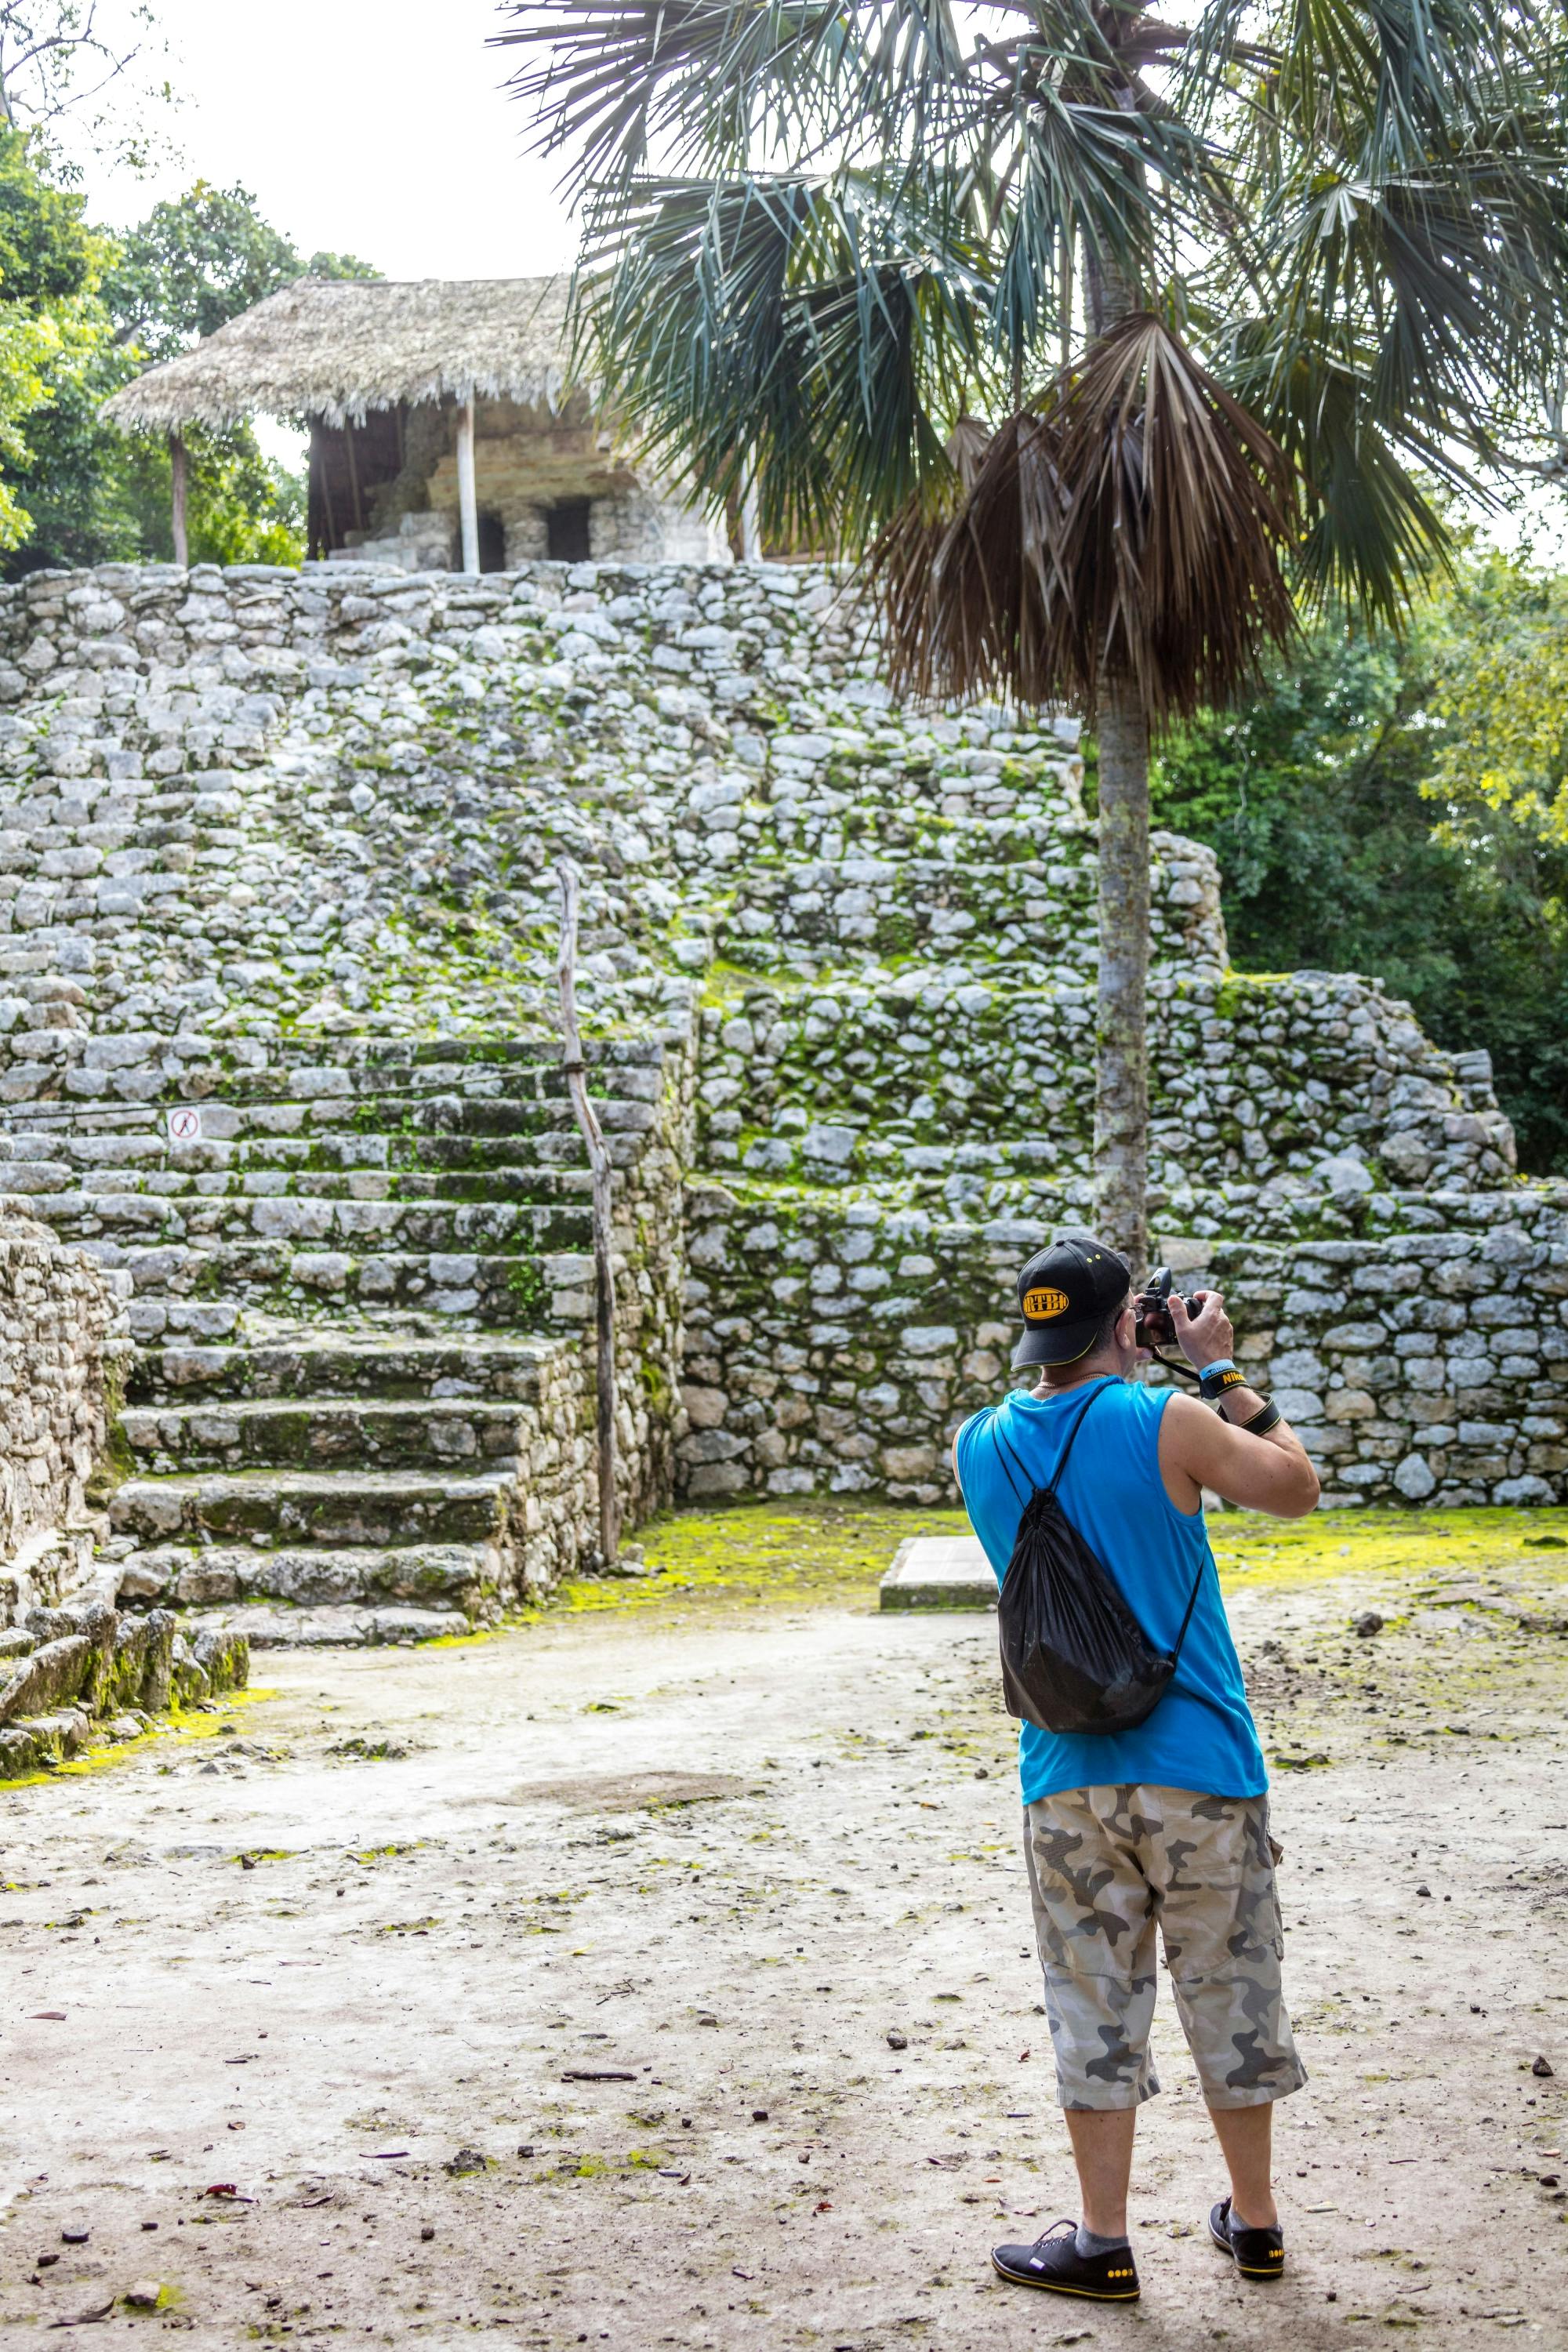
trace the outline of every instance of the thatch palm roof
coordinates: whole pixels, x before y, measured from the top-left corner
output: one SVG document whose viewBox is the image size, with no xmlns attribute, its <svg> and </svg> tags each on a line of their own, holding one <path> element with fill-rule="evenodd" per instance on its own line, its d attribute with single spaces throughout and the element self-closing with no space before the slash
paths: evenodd
<svg viewBox="0 0 1568 2352">
<path fill-rule="evenodd" d="M 554 408 L 569 391 L 565 278 L 553 277 L 515 279 L 390 281 L 304 278 L 275 292 L 182 355 L 152 369 L 120 390 L 104 404 L 103 416 L 125 429 L 172 431 L 196 423 L 219 427 L 260 412 L 287 418 L 308 415 L 333 425 L 363 421 L 368 410 L 476 395 Z"/>
</svg>

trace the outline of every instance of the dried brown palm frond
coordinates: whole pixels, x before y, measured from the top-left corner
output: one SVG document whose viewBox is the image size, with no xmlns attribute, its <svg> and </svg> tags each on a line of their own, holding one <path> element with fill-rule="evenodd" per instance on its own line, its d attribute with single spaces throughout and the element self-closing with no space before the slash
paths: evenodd
<svg viewBox="0 0 1568 2352">
<path fill-rule="evenodd" d="M 975 487 L 988 458 L 1020 420 L 1012 420 L 994 433 L 977 418 L 962 416 L 945 446 L 946 471 L 923 486 L 879 536 L 871 551 L 871 575 L 890 646 L 900 650 L 895 681 L 900 689 L 920 700 L 941 699 L 953 690 L 945 682 L 959 652 L 932 646 L 927 629 L 927 614 L 933 609 L 933 582 L 942 552 L 960 517 L 971 517 Z M 992 579 L 983 574 L 967 584 L 967 593 L 943 597 L 942 611 L 984 632 L 1014 602 L 999 569 Z M 960 563 L 975 532 L 972 520 L 960 533 L 952 560 Z"/>
<path fill-rule="evenodd" d="M 965 418 L 946 448 L 952 470 L 936 499 L 906 508 L 880 536 L 871 553 L 871 577 L 882 614 L 890 675 L 896 688 L 923 702 L 999 691 L 1020 699 L 1050 699 L 1056 689 L 1047 682 L 1036 692 L 1050 545 L 1059 523 L 1060 498 L 1054 429 L 1038 416 L 1020 412 L 992 432 Z"/>
<path fill-rule="evenodd" d="M 1263 646 L 1288 638 L 1296 623 L 1279 558 L 1293 533 L 1292 475 L 1287 457 L 1242 406 L 1199 366 L 1164 321 L 1142 313 L 1121 321 L 1050 386 L 1037 413 L 1022 412 L 999 426 L 977 463 L 968 444 L 943 515 L 905 510 L 878 541 L 872 563 L 893 677 L 905 690 L 925 700 L 990 694 L 1027 705 L 1065 701 L 1092 722 L 1107 678 L 1131 681 L 1153 725 L 1233 697 L 1255 675 Z"/>
</svg>

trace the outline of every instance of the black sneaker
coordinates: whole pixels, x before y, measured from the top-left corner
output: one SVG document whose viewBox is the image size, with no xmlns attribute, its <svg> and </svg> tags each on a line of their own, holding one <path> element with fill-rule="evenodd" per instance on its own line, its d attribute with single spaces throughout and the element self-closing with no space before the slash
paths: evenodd
<svg viewBox="0 0 1568 2352">
<path fill-rule="evenodd" d="M 1234 2222 L 1231 2218 L 1231 2200 L 1227 2197 L 1212 2207 L 1208 2223 L 1214 2243 L 1231 2256 L 1239 2273 L 1252 2279 L 1278 2279 L 1283 2273 L 1285 2257 L 1281 2228 L 1247 2228 Z"/>
<path fill-rule="evenodd" d="M 1032 2244 L 1004 2244 L 992 2248 L 992 2262 L 997 2273 L 1011 2283 L 1102 2301 L 1139 2300 L 1140 2285 L 1130 2247 L 1087 2258 L 1079 2256 L 1076 2246 L 1077 2224 L 1065 2219 L 1055 2223 Z"/>
</svg>

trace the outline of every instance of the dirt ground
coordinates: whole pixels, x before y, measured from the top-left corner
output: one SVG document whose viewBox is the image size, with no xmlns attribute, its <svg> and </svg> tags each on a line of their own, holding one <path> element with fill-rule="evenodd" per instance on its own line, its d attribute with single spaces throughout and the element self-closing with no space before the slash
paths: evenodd
<svg viewBox="0 0 1568 2352">
<path fill-rule="evenodd" d="M 1311 2084 L 1279 2110 L 1279 2168 L 1291 2269 L 1277 2287 L 1241 2285 L 1205 2239 L 1205 2210 L 1224 2184 L 1164 1985 L 1156 2032 L 1165 2092 L 1142 2113 L 1132 2213 L 1144 2299 L 1126 2312 L 1021 2294 L 991 2276 L 986 2249 L 1075 2210 L 1027 1924 L 1012 1751 L 986 1615 L 879 1616 L 872 1575 L 892 1549 L 879 1519 L 719 1514 L 669 1527 L 649 1547 L 659 1578 L 595 1592 L 494 1638 L 419 1651 L 264 1655 L 249 1698 L 101 1762 L 0 1794 L 0 2341 L 9 2352 L 74 2319 L 109 2345 L 174 2330 L 197 2347 L 347 2336 L 401 2346 L 897 2347 L 1338 2346 L 1405 2326 L 1456 2345 L 1568 2340 L 1563 2137 L 1568 2067 L 1565 1514 L 1311 1522 L 1307 1534 L 1224 1523 L 1233 1618 L 1273 1758 L 1291 2006 Z"/>
</svg>

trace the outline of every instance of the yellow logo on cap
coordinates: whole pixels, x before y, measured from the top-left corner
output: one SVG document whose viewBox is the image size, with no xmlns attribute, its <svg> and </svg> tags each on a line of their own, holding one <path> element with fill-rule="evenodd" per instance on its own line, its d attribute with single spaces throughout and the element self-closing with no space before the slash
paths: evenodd
<svg viewBox="0 0 1568 2352">
<path fill-rule="evenodd" d="M 1026 1319 L 1044 1320 L 1055 1318 L 1066 1312 L 1070 1303 L 1066 1294 L 1055 1289 L 1031 1289 L 1024 1297 L 1023 1310 Z"/>
</svg>

